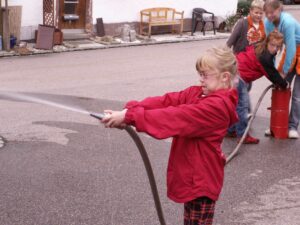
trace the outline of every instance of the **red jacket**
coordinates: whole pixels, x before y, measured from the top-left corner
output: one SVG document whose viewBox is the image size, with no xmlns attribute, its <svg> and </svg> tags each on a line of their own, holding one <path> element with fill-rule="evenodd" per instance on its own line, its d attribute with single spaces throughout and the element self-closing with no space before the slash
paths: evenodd
<svg viewBox="0 0 300 225">
<path fill-rule="evenodd" d="M 237 93 L 235 89 L 229 90 L 219 90 L 207 96 L 202 96 L 203 92 L 201 86 L 194 86 L 182 91 L 165 94 L 164 96 L 147 98 L 141 102 L 135 101 L 128 102 L 125 107 L 128 109 L 125 117 L 125 122 L 136 127 L 137 131 L 144 132 L 158 139 L 173 137 L 167 172 L 168 197 L 176 202 L 187 202 L 201 196 L 206 196 L 214 200 L 218 199 L 223 184 L 225 157 L 221 149 L 221 144 L 229 126 L 237 122 L 236 108 L 237 102 Z"/>
<path fill-rule="evenodd" d="M 238 70 L 241 78 L 247 83 L 251 82 L 263 76 L 263 75 L 267 77 L 272 83 L 281 87 L 282 88 L 286 88 L 288 84 L 287 81 L 282 78 L 280 74 L 277 70 L 274 65 L 275 55 L 270 54 L 267 50 L 263 51 L 261 55 L 257 58 L 255 51 L 255 47 L 253 46 L 246 47 L 246 51 L 238 53 L 236 56 L 238 63 Z"/>
<path fill-rule="evenodd" d="M 255 54 L 254 47 L 250 46 L 245 49 L 247 50 L 236 55 L 236 56 L 238 63 L 238 71 L 240 76 L 245 82 L 249 83 L 257 79 L 258 79 L 264 75 L 268 76 L 263 67 L 257 58 Z"/>
</svg>

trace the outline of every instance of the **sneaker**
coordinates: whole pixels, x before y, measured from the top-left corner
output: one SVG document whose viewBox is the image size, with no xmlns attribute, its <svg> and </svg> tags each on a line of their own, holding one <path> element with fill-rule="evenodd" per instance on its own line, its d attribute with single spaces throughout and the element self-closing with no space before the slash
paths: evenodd
<svg viewBox="0 0 300 225">
<path fill-rule="evenodd" d="M 244 138 L 243 144 L 258 144 L 260 140 L 251 136 L 248 134 L 245 139 Z M 242 138 L 239 138 L 238 142 L 240 142 L 240 139 Z"/>
<path fill-rule="evenodd" d="M 289 138 L 292 139 L 298 139 L 299 137 L 299 135 L 297 131 L 295 130 L 289 130 L 288 135 Z"/>
<path fill-rule="evenodd" d="M 264 134 L 266 135 L 264 136 L 271 136 L 272 134 L 270 129 L 266 129 Z"/>
<path fill-rule="evenodd" d="M 228 133 L 224 136 L 227 137 L 232 138 L 236 138 L 237 136 L 236 131 L 232 131 L 234 132 L 226 132 Z"/>
</svg>

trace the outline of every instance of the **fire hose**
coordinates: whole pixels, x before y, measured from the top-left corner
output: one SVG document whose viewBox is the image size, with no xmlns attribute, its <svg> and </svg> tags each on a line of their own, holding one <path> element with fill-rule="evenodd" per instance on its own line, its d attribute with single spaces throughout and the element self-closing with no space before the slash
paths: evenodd
<svg viewBox="0 0 300 225">
<path fill-rule="evenodd" d="M 138 135 L 135 131 L 131 126 L 127 126 L 123 129 L 125 129 L 127 133 L 128 133 L 135 143 L 138 149 L 143 161 L 146 170 L 150 185 L 157 213 L 159 220 L 161 225 L 166 225 L 165 219 L 164 219 L 162 207 L 161 205 L 159 196 L 155 179 L 150 161 L 148 155 L 144 146 L 143 143 Z M 101 120 L 104 116 L 104 114 L 90 113 L 91 116 Z"/>
<path fill-rule="evenodd" d="M 243 142 L 246 137 L 251 126 L 253 122 L 260 105 L 264 97 L 270 88 L 274 87 L 273 83 L 272 85 L 268 86 L 263 92 L 260 97 L 253 111 L 253 114 L 248 122 L 248 124 L 246 128 L 244 133 L 239 142 L 235 148 L 226 159 L 226 165 L 236 156 Z"/>
</svg>

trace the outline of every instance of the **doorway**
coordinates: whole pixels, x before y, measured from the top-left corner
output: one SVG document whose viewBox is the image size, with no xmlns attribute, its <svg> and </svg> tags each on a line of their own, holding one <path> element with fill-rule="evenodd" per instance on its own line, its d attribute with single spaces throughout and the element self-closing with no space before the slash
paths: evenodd
<svg viewBox="0 0 300 225">
<path fill-rule="evenodd" d="M 87 7 L 86 0 L 59 0 L 59 28 L 62 29 L 85 29 L 86 23 L 86 17 Z"/>
</svg>

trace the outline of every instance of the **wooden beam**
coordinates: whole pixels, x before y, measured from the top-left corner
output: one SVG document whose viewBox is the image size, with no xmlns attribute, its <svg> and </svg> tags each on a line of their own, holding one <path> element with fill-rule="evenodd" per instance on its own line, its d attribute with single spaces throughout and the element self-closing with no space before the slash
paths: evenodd
<svg viewBox="0 0 300 225">
<path fill-rule="evenodd" d="M 8 7 L 9 11 L 9 34 L 12 35 L 17 38 L 17 40 L 16 44 L 19 44 L 20 40 L 21 22 L 22 10 L 22 6 L 18 5 L 20 6 L 10 6 Z"/>
<path fill-rule="evenodd" d="M 5 0 L 5 9 L 3 17 L 3 42 L 4 50 L 5 50 L 9 51 L 10 49 L 10 42 L 9 25 L 9 17 L 8 4 L 8 0 Z"/>
<path fill-rule="evenodd" d="M 3 21 L 2 6 L 2 1 L 0 0 L 0 35 L 3 36 Z"/>
</svg>

